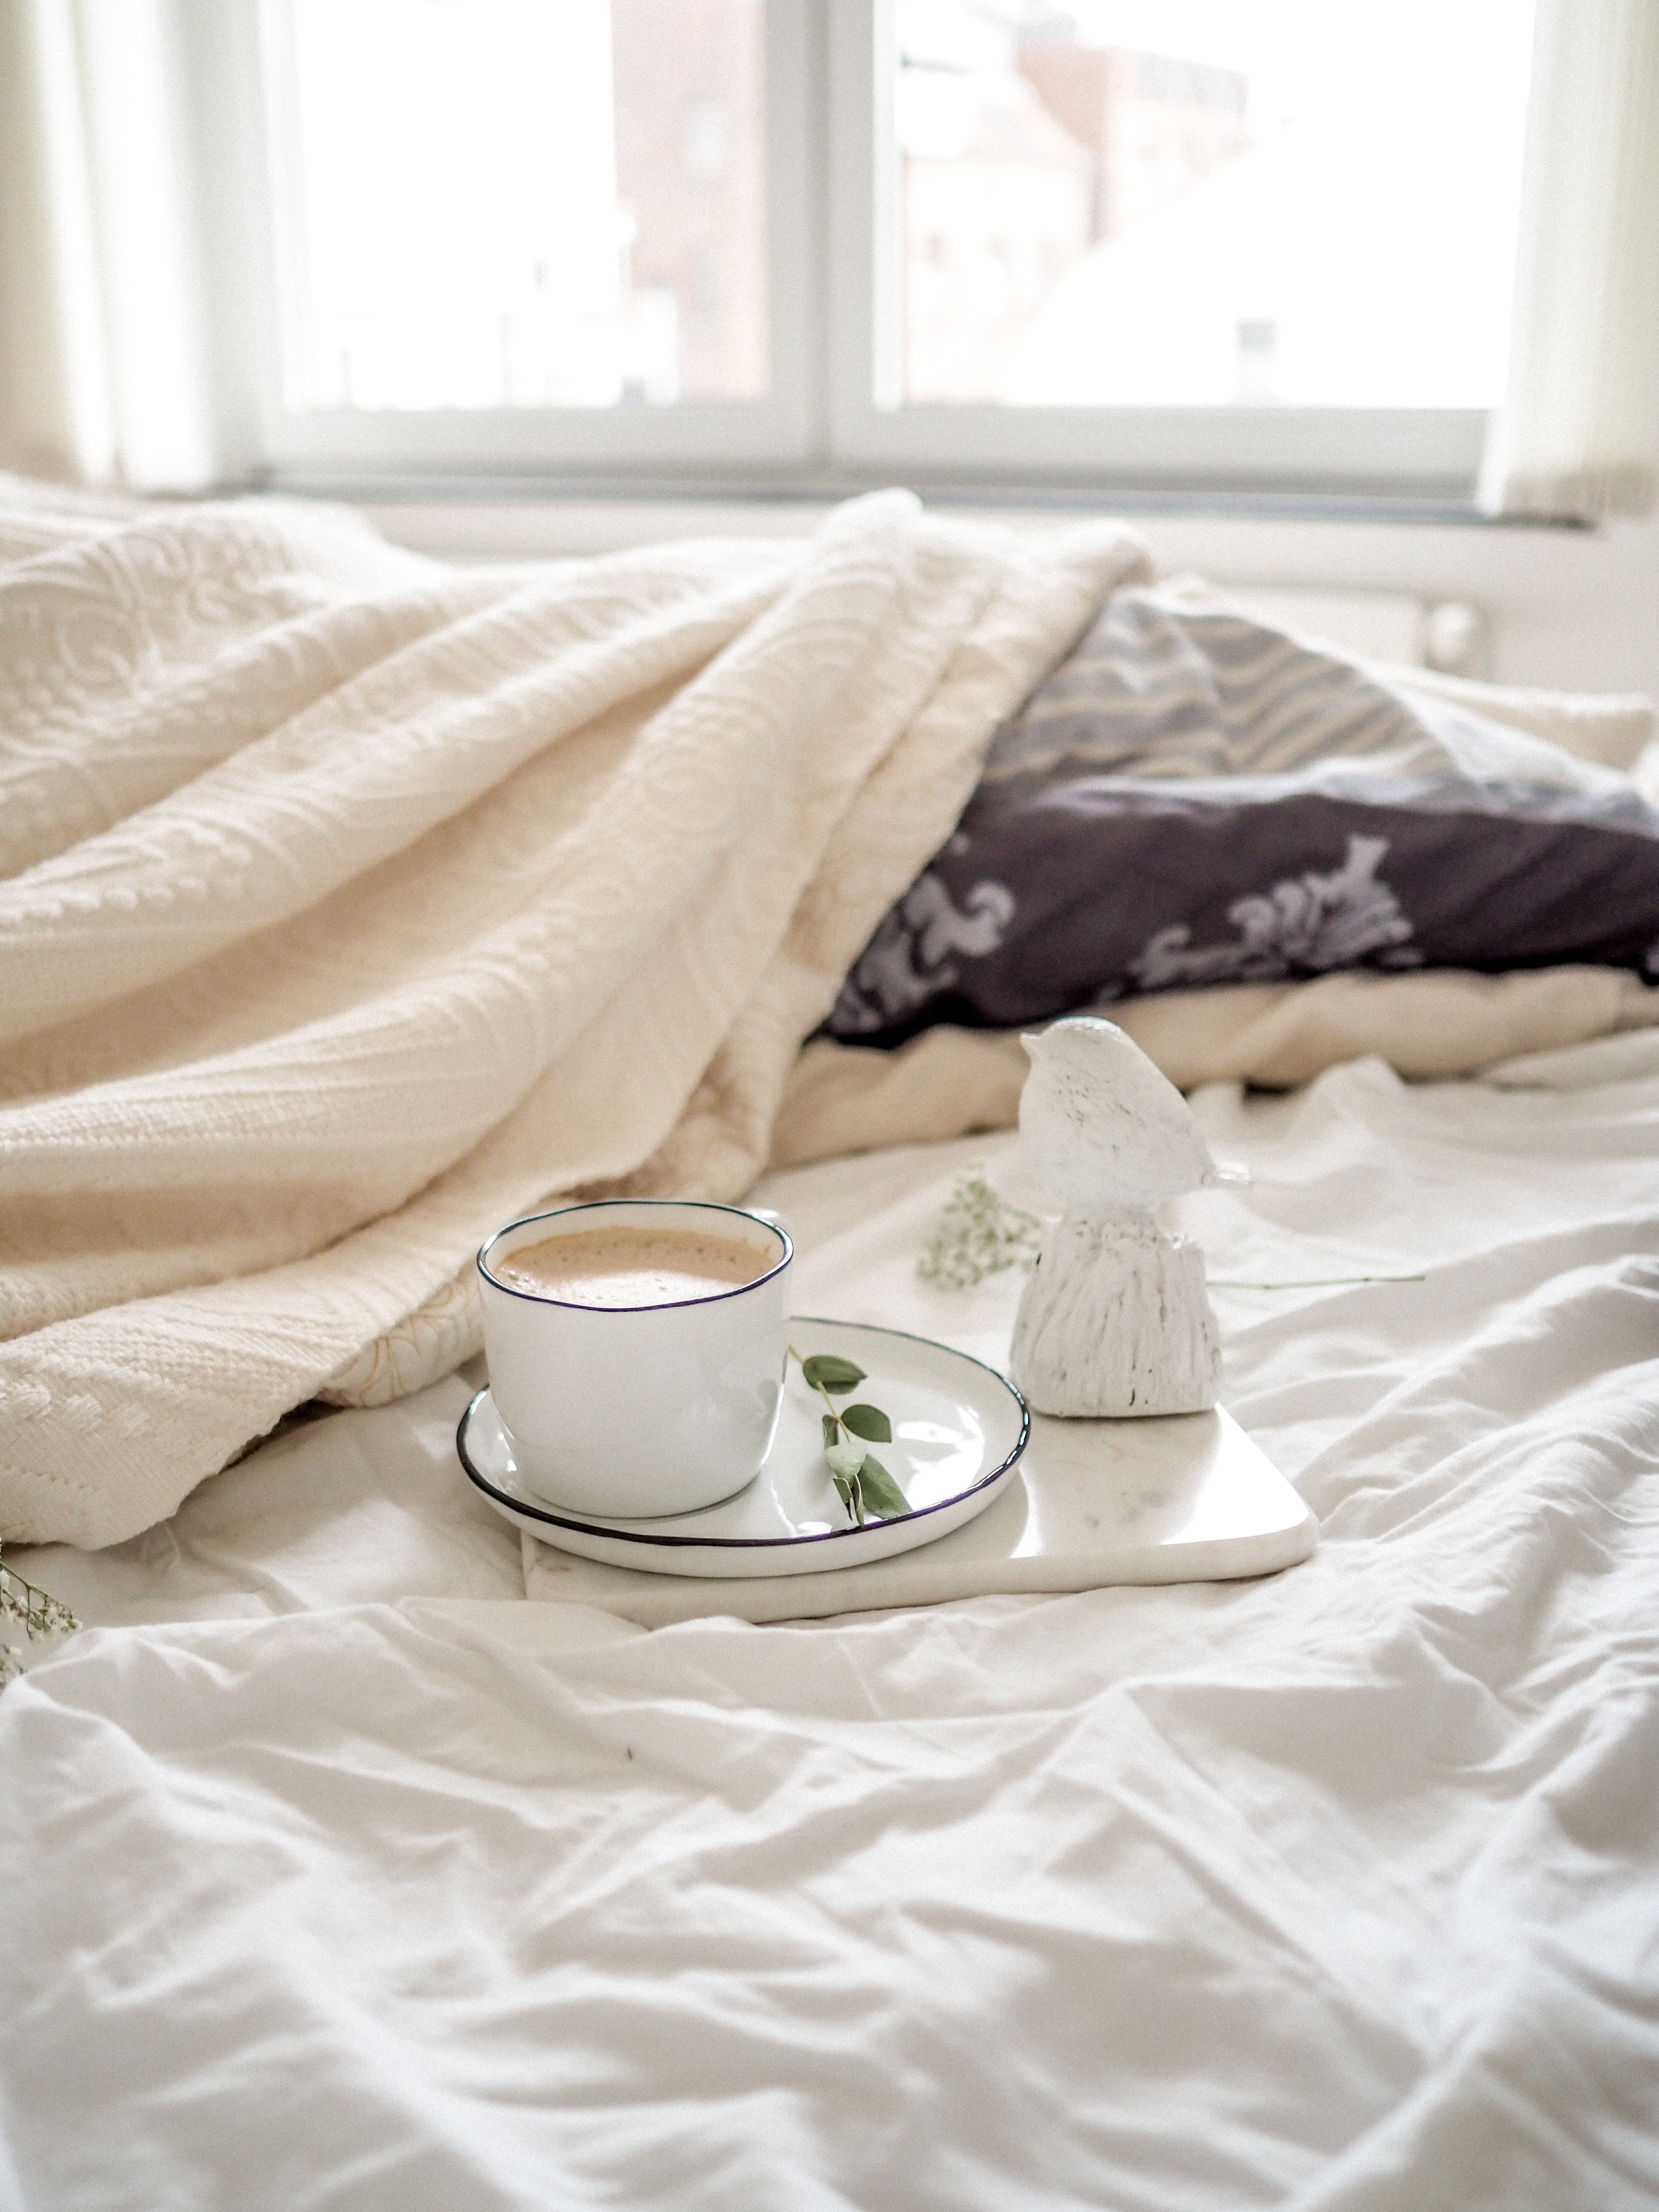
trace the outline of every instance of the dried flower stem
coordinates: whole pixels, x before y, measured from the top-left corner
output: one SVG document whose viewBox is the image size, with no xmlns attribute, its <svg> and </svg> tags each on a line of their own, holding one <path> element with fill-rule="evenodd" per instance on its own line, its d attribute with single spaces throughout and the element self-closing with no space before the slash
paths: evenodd
<svg viewBox="0 0 1659 2212">
<path fill-rule="evenodd" d="M 0 1558 L 0 1618 L 20 1626 L 29 1641 L 69 1633 L 81 1628 L 80 1620 L 59 1601 L 21 1576 Z M 0 1689 L 23 1671 L 15 1646 L 0 1643 Z"/>
</svg>

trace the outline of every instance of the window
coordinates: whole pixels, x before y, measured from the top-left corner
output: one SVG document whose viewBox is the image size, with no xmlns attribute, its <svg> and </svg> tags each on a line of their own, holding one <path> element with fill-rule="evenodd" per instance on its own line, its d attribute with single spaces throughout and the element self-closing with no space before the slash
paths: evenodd
<svg viewBox="0 0 1659 2212">
<path fill-rule="evenodd" d="M 212 172 L 210 263 L 245 452 L 276 477 L 486 475 L 804 483 L 868 479 L 1467 493 L 1503 376 L 1531 25 L 1526 0 L 1400 0 L 1386 11 L 1316 0 L 230 0 L 196 14 L 203 156 Z M 260 124 L 232 137 L 215 126 L 233 104 Z"/>
</svg>

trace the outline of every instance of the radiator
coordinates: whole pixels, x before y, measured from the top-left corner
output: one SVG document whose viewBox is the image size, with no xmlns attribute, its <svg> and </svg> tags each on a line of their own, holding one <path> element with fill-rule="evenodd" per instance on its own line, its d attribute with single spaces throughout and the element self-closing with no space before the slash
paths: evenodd
<svg viewBox="0 0 1659 2212">
<path fill-rule="evenodd" d="M 1326 641 L 1367 658 L 1432 668 L 1453 674 L 1478 675 L 1483 660 L 1483 621 L 1478 611 L 1462 600 L 1431 602 L 1413 595 L 1393 592 L 1221 585 L 1227 599 L 1254 618 Z"/>
</svg>

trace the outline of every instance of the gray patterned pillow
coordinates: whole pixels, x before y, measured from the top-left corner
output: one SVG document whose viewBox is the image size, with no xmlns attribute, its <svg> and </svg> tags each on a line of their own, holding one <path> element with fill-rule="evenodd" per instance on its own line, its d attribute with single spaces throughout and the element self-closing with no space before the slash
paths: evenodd
<svg viewBox="0 0 1659 2212">
<path fill-rule="evenodd" d="M 1380 672 L 1227 611 L 1191 607 L 1155 589 L 1115 593 L 1079 649 L 1052 673 L 994 741 L 982 781 L 953 836 L 886 918 L 849 975 L 826 1027 L 842 1038 L 892 1043 L 934 1020 L 1009 1027 L 1134 994 L 1205 984 L 1307 977 L 1345 968 L 1452 967 L 1493 971 L 1575 961 L 1620 965 L 1659 977 L 1659 820 L 1627 778 L 1485 719 L 1462 704 L 1395 689 Z"/>
</svg>

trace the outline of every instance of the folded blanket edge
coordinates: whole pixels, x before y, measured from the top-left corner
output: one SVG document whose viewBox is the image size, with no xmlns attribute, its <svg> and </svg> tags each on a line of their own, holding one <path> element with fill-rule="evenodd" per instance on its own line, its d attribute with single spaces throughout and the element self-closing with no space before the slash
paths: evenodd
<svg viewBox="0 0 1659 2212">
<path fill-rule="evenodd" d="M 1659 991 L 1624 969 L 1562 967 L 1495 975 L 1439 969 L 1393 976 L 1350 971 L 1297 983 L 1249 984 L 1161 993 L 1098 1009 L 1126 1030 L 1171 1080 L 1188 1091 L 1212 1082 L 1237 1082 L 1270 1089 L 1294 1089 L 1345 1060 L 1376 1055 L 1407 1081 L 1474 1078 L 1505 1062 L 1659 1024 Z M 931 1143 L 1014 1125 L 1026 1064 L 1018 1030 L 970 1030 L 939 1024 L 890 1051 L 819 1037 L 806 1044 L 793 1071 L 775 1127 L 769 1165 L 773 1170 L 895 1145 Z"/>
</svg>

